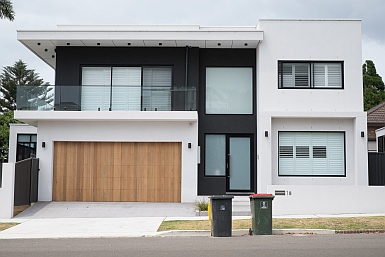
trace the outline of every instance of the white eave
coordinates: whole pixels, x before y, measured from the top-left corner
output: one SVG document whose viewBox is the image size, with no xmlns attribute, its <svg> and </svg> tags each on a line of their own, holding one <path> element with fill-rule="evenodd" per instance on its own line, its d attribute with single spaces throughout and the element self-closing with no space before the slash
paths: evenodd
<svg viewBox="0 0 385 257">
<path fill-rule="evenodd" d="M 194 25 L 136 25 L 132 26 L 128 25 L 78 25 L 80 26 L 72 25 L 66 26 L 60 25 L 57 30 L 17 30 L 17 36 L 18 40 L 54 69 L 56 65 L 56 56 L 55 51 L 56 47 L 74 47 L 78 46 L 89 47 L 184 47 L 189 46 L 203 48 L 256 48 L 259 42 L 263 40 L 263 31 L 257 30 L 256 26 L 246 27 L 202 27 Z"/>
</svg>

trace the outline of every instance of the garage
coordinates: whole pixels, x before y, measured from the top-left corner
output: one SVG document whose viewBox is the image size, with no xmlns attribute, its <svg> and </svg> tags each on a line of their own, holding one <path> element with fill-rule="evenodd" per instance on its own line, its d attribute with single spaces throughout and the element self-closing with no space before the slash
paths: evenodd
<svg viewBox="0 0 385 257">
<path fill-rule="evenodd" d="M 99 202 L 181 202 L 181 142 L 62 142 L 56 141 L 54 145 L 53 188 L 52 201 L 76 201 Z"/>
</svg>

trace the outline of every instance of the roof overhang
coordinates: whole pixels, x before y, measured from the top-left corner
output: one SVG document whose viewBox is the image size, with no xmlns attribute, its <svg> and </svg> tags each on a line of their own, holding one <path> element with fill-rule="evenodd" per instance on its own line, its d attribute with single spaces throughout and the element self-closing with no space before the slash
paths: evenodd
<svg viewBox="0 0 385 257">
<path fill-rule="evenodd" d="M 57 30 L 17 30 L 17 36 L 18 40 L 46 63 L 54 69 L 56 65 L 56 56 L 55 51 L 56 47 L 76 47 L 80 46 L 85 47 L 184 47 L 189 46 L 203 48 L 256 48 L 259 42 L 263 40 L 263 31 L 258 30 L 256 26 L 246 27 L 203 27 L 192 25 L 188 26 L 182 25 L 149 26 L 145 25 L 138 25 L 132 26 L 126 25 L 79 26 L 65 26 L 61 25 Z"/>
</svg>

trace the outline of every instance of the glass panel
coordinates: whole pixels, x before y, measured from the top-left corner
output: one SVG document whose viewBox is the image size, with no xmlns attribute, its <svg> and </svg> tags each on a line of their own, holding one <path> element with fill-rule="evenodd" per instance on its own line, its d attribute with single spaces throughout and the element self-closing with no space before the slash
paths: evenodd
<svg viewBox="0 0 385 257">
<path fill-rule="evenodd" d="M 230 146 L 229 155 L 230 172 L 229 189 L 232 190 L 250 190 L 250 138 L 236 137 L 231 137 L 229 142 Z"/>
<path fill-rule="evenodd" d="M 252 88 L 253 82 L 252 68 L 206 68 L 206 114 L 253 114 L 253 92 Z"/>
<path fill-rule="evenodd" d="M 143 68 L 143 110 L 152 111 L 156 110 L 159 111 L 171 111 L 171 97 L 172 75 L 172 67 L 159 67 L 151 68 L 145 67 L 147 68 Z"/>
<path fill-rule="evenodd" d="M 30 135 L 18 135 L 18 141 L 19 143 L 24 142 L 25 142 L 29 143 L 30 141 Z"/>
<path fill-rule="evenodd" d="M 37 140 L 37 135 L 31 135 L 31 142 L 35 142 L 36 144 Z"/>
<path fill-rule="evenodd" d="M 82 111 L 86 110 L 90 110 L 97 111 L 99 107 L 101 111 L 109 110 L 110 106 L 111 84 L 111 67 L 83 67 L 82 74 L 82 86 L 81 100 L 82 98 L 81 109 Z"/>
<path fill-rule="evenodd" d="M 114 67 L 112 73 L 113 71 L 112 80 L 112 110 L 127 110 L 140 111 L 141 107 L 141 67 Z"/>
<path fill-rule="evenodd" d="M 226 176 L 226 135 L 206 135 L 205 150 L 205 176 Z"/>
</svg>

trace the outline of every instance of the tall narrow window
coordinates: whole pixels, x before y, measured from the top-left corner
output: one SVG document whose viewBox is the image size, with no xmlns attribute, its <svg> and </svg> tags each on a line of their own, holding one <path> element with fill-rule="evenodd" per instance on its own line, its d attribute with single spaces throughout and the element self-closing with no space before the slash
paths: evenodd
<svg viewBox="0 0 385 257">
<path fill-rule="evenodd" d="M 205 140 L 205 176 L 226 176 L 226 135 L 206 135 Z"/>
<path fill-rule="evenodd" d="M 100 107 L 100 110 L 109 110 L 110 106 L 111 90 L 111 67 L 83 67 L 82 74 L 82 85 L 81 100 L 82 98 L 81 109 L 82 111 L 89 110 L 97 111 Z"/>
<path fill-rule="evenodd" d="M 112 67 L 112 110 L 118 110 L 141 111 L 141 76 L 142 72 L 140 67 Z"/>
<path fill-rule="evenodd" d="M 167 111 L 171 111 L 171 96 L 172 74 L 172 68 L 168 67 L 144 67 L 143 70 L 143 109 L 150 110 Z"/>
<path fill-rule="evenodd" d="M 206 114 L 253 114 L 253 92 L 252 88 L 253 82 L 252 68 L 206 68 Z"/>
</svg>

